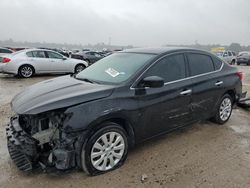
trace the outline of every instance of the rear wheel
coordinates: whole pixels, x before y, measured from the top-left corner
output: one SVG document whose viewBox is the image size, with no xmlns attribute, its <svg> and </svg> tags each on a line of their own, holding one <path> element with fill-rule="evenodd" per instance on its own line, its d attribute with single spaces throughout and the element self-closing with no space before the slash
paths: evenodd
<svg viewBox="0 0 250 188">
<path fill-rule="evenodd" d="M 225 94 L 220 101 L 219 105 L 217 107 L 216 113 L 213 119 L 214 121 L 215 122 L 219 124 L 223 124 L 227 122 L 229 119 L 231 115 L 232 111 L 233 101 L 232 103 L 232 98 L 229 94 Z"/>
<path fill-rule="evenodd" d="M 102 128 L 93 135 L 89 139 L 85 146 L 82 147 L 81 155 L 81 159 L 82 167 L 87 174 L 95 175 L 107 172 L 115 169 L 121 166 L 126 159 L 127 156 L 128 146 L 127 134 L 123 128 L 117 124 L 113 123 L 106 123 L 103 128 Z"/>
<path fill-rule="evenodd" d="M 232 65 L 235 65 L 235 60 L 234 58 L 231 62 Z"/>
<path fill-rule="evenodd" d="M 29 78 L 33 76 L 34 72 L 34 68 L 32 66 L 28 65 L 24 65 L 20 67 L 18 71 L 18 75 L 21 77 L 25 78 Z"/>
</svg>

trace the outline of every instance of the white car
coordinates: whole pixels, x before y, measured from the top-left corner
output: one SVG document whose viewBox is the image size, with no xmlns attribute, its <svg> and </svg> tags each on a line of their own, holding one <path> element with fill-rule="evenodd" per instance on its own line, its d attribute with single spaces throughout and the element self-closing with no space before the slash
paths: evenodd
<svg viewBox="0 0 250 188">
<path fill-rule="evenodd" d="M 30 77 L 35 74 L 54 73 L 77 73 L 81 71 L 87 67 L 88 63 L 84 61 L 68 58 L 54 51 L 41 49 L 27 49 L 29 50 L 24 50 L 16 52 L 12 54 L 6 55 L 2 58 L 2 62 L 0 66 L 3 73 L 7 73 L 17 75 L 26 78 Z"/>
<path fill-rule="evenodd" d="M 5 55 L 13 53 L 13 51 L 6 48 L 4 48 L 0 47 L 0 72 L 2 72 L 2 68 L 1 64 L 2 60 L 2 56 L 6 56 Z"/>
<path fill-rule="evenodd" d="M 236 53 L 232 51 L 222 51 L 220 52 L 215 52 L 216 55 L 225 61 L 230 64 L 235 64 L 236 62 Z"/>
</svg>

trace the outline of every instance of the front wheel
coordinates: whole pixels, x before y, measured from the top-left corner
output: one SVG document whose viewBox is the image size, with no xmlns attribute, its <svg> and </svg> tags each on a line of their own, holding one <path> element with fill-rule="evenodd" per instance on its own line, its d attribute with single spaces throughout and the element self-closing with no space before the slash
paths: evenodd
<svg viewBox="0 0 250 188">
<path fill-rule="evenodd" d="M 86 68 L 84 65 L 80 64 L 75 67 L 75 72 L 76 74 L 80 72 Z"/>
<path fill-rule="evenodd" d="M 232 97 L 230 95 L 226 94 L 225 94 L 220 101 L 219 105 L 217 106 L 216 113 L 213 119 L 215 123 L 222 124 L 226 123 L 229 119 L 231 115 L 232 111 L 233 102 L 232 101 Z"/>
<path fill-rule="evenodd" d="M 82 148 L 81 155 L 81 159 L 82 167 L 84 171 L 91 175 L 95 175 L 107 172 L 115 169 L 121 166 L 126 159 L 128 150 L 128 143 L 126 131 L 122 127 L 117 124 L 113 123 L 107 123 L 103 125 L 104 127 L 99 130 L 94 134 L 90 138 L 86 144 Z"/>
</svg>

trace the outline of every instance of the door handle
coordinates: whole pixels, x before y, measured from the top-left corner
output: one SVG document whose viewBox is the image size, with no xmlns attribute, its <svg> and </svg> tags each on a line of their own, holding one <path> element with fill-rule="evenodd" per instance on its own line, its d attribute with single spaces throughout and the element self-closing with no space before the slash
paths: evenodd
<svg viewBox="0 0 250 188">
<path fill-rule="evenodd" d="M 192 93 L 192 90 L 190 89 L 186 90 L 185 90 L 180 93 L 180 95 L 187 95 Z"/>
<path fill-rule="evenodd" d="M 219 86 L 223 84 L 223 81 L 218 81 L 214 84 L 217 86 Z"/>
</svg>

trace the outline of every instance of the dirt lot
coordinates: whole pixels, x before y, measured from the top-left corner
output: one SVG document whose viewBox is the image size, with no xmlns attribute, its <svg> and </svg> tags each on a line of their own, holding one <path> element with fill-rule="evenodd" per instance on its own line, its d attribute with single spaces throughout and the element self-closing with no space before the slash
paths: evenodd
<svg viewBox="0 0 250 188">
<path fill-rule="evenodd" d="M 62 175 L 51 175 L 40 173 L 27 174 L 18 171 L 10 159 L 6 146 L 5 127 L 11 114 L 9 103 L 13 96 L 29 85 L 47 79 L 52 78 L 52 76 L 41 76 L 28 79 L 19 79 L 11 76 L 0 74 L 0 174 L 0 187 L 22 187 L 26 188 L 39 187 L 44 187 L 48 188 L 53 187 L 228 187 L 250 187 L 250 111 L 246 111 L 241 109 L 235 109 L 229 122 L 225 125 L 219 126 L 209 122 L 193 125 L 188 128 L 167 135 L 139 146 L 129 153 L 126 163 L 119 169 L 101 176 L 91 177 L 80 171 L 75 171 Z M 238 68 L 244 72 L 244 88 L 250 93 L 250 67 L 242 66 Z M 140 178 L 144 174 L 148 175 L 146 181 L 142 183 Z"/>
</svg>

